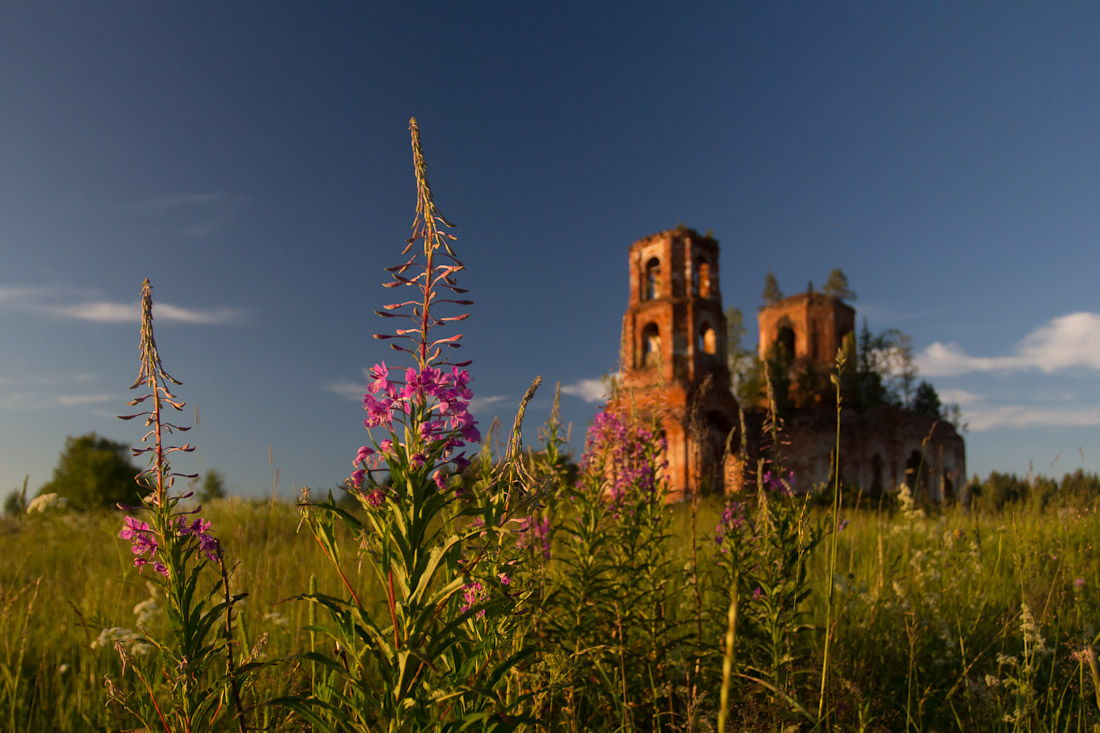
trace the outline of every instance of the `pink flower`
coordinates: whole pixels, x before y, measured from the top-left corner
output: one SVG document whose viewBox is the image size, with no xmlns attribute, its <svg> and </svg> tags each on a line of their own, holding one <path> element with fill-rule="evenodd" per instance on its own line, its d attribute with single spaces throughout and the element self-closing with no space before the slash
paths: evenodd
<svg viewBox="0 0 1100 733">
<path fill-rule="evenodd" d="M 464 605 L 460 606 L 460 612 L 465 613 L 473 606 L 484 599 L 485 593 L 481 582 L 475 582 L 465 585 L 463 596 Z M 483 618 L 486 610 L 482 609 L 476 613 L 476 618 Z"/>
<path fill-rule="evenodd" d="M 380 392 L 378 391 L 388 392 L 390 385 L 387 378 L 389 371 L 384 362 L 373 366 L 370 371 L 371 376 L 374 377 L 374 381 L 368 386 L 369 391 L 374 392 Z"/>
</svg>

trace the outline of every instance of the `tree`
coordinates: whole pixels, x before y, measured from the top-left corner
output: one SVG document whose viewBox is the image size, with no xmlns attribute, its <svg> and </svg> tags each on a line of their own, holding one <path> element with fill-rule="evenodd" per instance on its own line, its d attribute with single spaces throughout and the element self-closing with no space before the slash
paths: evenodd
<svg viewBox="0 0 1100 733">
<path fill-rule="evenodd" d="M 908 408 L 912 406 L 913 387 L 917 374 L 917 370 L 913 360 L 911 337 L 898 329 L 889 329 L 876 336 L 874 361 L 893 402 L 897 402 Z"/>
<path fill-rule="evenodd" d="M 876 355 L 882 347 L 883 336 L 872 336 L 865 319 L 858 340 L 854 383 L 855 393 L 851 402 L 857 410 L 864 410 L 873 407 L 890 403 L 890 395 L 885 385 Z"/>
<path fill-rule="evenodd" d="M 220 472 L 215 469 L 208 469 L 205 473 L 200 487 L 197 494 L 197 500 L 201 503 L 206 503 L 214 499 L 226 498 L 225 481 L 224 477 Z"/>
<path fill-rule="evenodd" d="M 127 459 L 131 449 L 124 444 L 115 442 L 92 433 L 73 438 L 67 438 L 51 480 L 39 490 L 39 495 L 55 493 L 66 499 L 70 507 L 76 510 L 110 507 L 118 503 L 138 505 L 145 491 L 134 479 L 139 470 Z"/>
<path fill-rule="evenodd" d="M 856 293 L 850 289 L 847 277 L 840 268 L 833 268 L 822 290 L 824 294 L 843 300 L 854 301 L 857 299 Z"/>
<path fill-rule="evenodd" d="M 29 476 L 24 478 L 23 484 L 21 490 L 14 490 L 6 497 L 3 508 L 3 514 L 10 516 L 15 516 L 20 515 L 26 512 L 27 504 L 26 493 Z"/>
<path fill-rule="evenodd" d="M 925 414 L 935 419 L 940 419 L 942 416 L 942 405 L 939 396 L 932 384 L 926 380 L 922 380 L 915 391 L 912 403 L 912 409 L 917 412 Z"/>
<path fill-rule="evenodd" d="M 766 305 L 772 305 L 782 300 L 783 295 L 779 288 L 776 277 L 770 269 L 765 279 L 765 284 L 762 297 Z"/>
</svg>

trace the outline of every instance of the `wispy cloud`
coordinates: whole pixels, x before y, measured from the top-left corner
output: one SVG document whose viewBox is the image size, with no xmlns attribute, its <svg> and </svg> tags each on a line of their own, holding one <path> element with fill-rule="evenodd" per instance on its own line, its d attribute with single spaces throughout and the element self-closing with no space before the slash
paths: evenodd
<svg viewBox="0 0 1100 733">
<path fill-rule="evenodd" d="M 1035 370 L 1049 373 L 1074 367 L 1081 367 L 1100 370 L 1100 313 L 1078 312 L 1057 317 L 1025 336 L 1014 348 L 1012 354 L 992 357 L 978 357 L 969 355 L 958 344 L 934 342 L 917 357 L 917 367 L 922 374 L 930 376 L 953 376 L 973 372 Z"/>
<path fill-rule="evenodd" d="M 177 230 L 194 238 L 202 238 L 220 231 L 231 218 L 231 203 L 246 198 L 236 194 L 214 191 L 169 195 L 153 198 L 124 207 L 125 211 L 141 216 L 153 218 L 161 218 L 174 217 Z"/>
<path fill-rule="evenodd" d="M 108 402 L 118 398 L 103 394 L 43 394 L 31 391 L 18 391 L 0 394 L 0 410 L 29 410 L 46 409 L 60 407 L 71 407 Z"/>
<path fill-rule="evenodd" d="M 1062 427 L 1100 427 L 1100 406 L 1086 407 L 1059 407 L 1008 405 L 1001 406 L 976 406 L 965 409 L 963 414 L 971 432 L 981 432 L 1001 428 Z"/>
<path fill-rule="evenodd" d="M 122 303 L 103 301 L 91 301 L 69 305 L 58 305 L 44 306 L 43 310 L 57 316 L 93 322 L 109 323 L 140 322 L 140 302 Z M 243 312 L 233 308 L 200 309 L 186 308 L 161 302 L 155 305 L 154 315 L 157 320 L 163 321 L 210 325 L 223 325 L 238 322 L 243 318 Z"/>
<path fill-rule="evenodd" d="M 70 375 L 56 375 L 52 376 L 40 375 L 30 375 L 18 377 L 8 376 L 0 373 L 0 386 L 55 386 L 68 384 L 93 382 L 99 378 L 95 375 L 88 373 L 78 373 Z"/>
<path fill-rule="evenodd" d="M 469 406 L 469 410 L 474 413 L 482 412 L 490 406 L 501 402 L 507 399 L 507 395 L 490 395 L 482 397 L 476 397 L 471 400 Z"/>
<path fill-rule="evenodd" d="M 157 214 L 180 209 L 199 207 L 228 202 L 239 198 L 232 194 L 221 192 L 201 192 L 186 194 L 168 195 L 146 200 L 130 206 L 129 210 L 136 213 Z"/>
<path fill-rule="evenodd" d="M 74 303 L 57 302 L 75 294 L 62 288 L 11 286 L 0 285 L 0 306 L 25 310 L 62 318 L 104 323 L 132 323 L 140 321 L 140 302 L 123 303 L 101 300 L 90 300 Z M 245 316 L 244 310 L 232 308 L 188 308 L 158 301 L 154 314 L 158 320 L 174 322 L 209 325 L 222 325 L 240 322 Z"/>
<path fill-rule="evenodd" d="M 607 389 L 604 380 L 599 378 L 591 378 L 587 379 L 582 379 L 576 382 L 561 387 L 562 393 L 577 397 L 588 403 L 600 403 L 607 399 Z"/>
<path fill-rule="evenodd" d="M 0 303 L 20 304 L 45 296 L 54 291 L 51 288 L 36 286 L 0 285 Z"/>
<path fill-rule="evenodd" d="M 943 389 L 938 393 L 944 403 L 957 403 L 961 408 L 963 417 L 968 429 L 974 433 L 1003 428 L 1067 427 L 1100 427 L 1100 406 L 1089 406 L 1078 403 L 1068 404 L 1020 405 L 1000 405 L 990 404 L 984 395 L 961 389 Z"/>
<path fill-rule="evenodd" d="M 354 401 L 361 401 L 366 391 L 366 382 L 336 381 L 322 385 L 321 388 L 342 398 Z"/>
<path fill-rule="evenodd" d="M 115 398 L 110 395 L 99 394 L 97 395 L 56 395 L 54 399 L 59 406 L 74 406 L 107 402 Z"/>
</svg>

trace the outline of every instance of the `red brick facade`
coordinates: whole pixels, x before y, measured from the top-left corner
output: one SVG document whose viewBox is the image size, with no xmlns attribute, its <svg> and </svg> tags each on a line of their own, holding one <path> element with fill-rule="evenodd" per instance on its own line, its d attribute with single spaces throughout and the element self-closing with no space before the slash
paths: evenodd
<svg viewBox="0 0 1100 733">
<path fill-rule="evenodd" d="M 622 331 L 621 390 L 608 405 L 609 411 L 636 411 L 639 416 L 658 419 L 668 445 L 666 477 L 670 487 L 670 499 L 681 499 L 698 490 L 722 492 L 725 472 L 721 467 L 727 437 L 738 423 L 737 403 L 730 392 L 726 342 L 727 336 L 719 286 L 718 242 L 683 227 L 651 235 L 634 243 L 629 253 L 630 293 Z M 692 423 L 692 404 L 698 405 Z"/>
<path fill-rule="evenodd" d="M 727 359 L 727 327 L 719 291 L 718 242 L 687 227 L 655 233 L 634 243 L 629 250 L 629 298 L 622 329 L 620 390 L 608 403 L 607 410 L 657 420 L 667 442 L 669 500 L 681 500 L 697 492 L 735 493 L 761 453 L 763 410 L 746 404 L 748 466 L 741 467 L 736 459 L 741 442 L 739 408 L 731 392 Z M 897 406 L 883 406 L 862 412 L 844 411 L 841 421 L 840 472 L 843 481 L 860 486 L 871 495 L 895 490 L 901 481 L 911 485 L 917 497 L 931 501 L 953 499 L 966 478 L 964 441 L 950 424 Z M 792 359 L 792 373 L 808 364 L 825 376 L 834 368 L 834 358 L 846 335 L 854 331 L 855 311 L 839 299 L 810 291 L 759 309 L 761 359 L 780 341 Z M 836 408 L 795 397 L 796 408 L 787 421 L 786 437 L 791 441 L 784 465 L 794 470 L 799 490 L 829 481 L 837 437 Z"/>
</svg>

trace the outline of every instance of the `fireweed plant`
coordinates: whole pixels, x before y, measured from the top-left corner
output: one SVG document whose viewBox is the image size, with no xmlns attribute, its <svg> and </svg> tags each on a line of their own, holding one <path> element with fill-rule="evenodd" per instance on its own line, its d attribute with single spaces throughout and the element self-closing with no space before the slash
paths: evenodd
<svg viewBox="0 0 1100 733">
<path fill-rule="evenodd" d="M 314 503 L 305 489 L 300 503 L 303 520 L 342 579 L 343 596 L 314 592 L 298 597 L 326 612 L 329 620 L 309 627 L 309 632 L 329 637 L 332 652 L 314 651 L 302 655 L 315 669 L 309 694 L 283 697 L 275 701 L 320 730 L 381 731 L 511 729 L 523 719 L 514 709 L 521 697 L 509 683 L 510 670 L 530 653 L 512 642 L 526 590 L 513 582 L 520 556 L 508 527 L 523 504 L 515 471 L 520 417 L 505 460 L 496 466 L 490 479 L 468 490 L 453 478 L 469 464 L 464 448 L 482 437 L 468 407 L 472 396 L 467 362 L 450 363 L 444 351 L 460 347 L 461 334 L 439 337 L 436 329 L 466 319 L 468 314 L 440 315 L 441 306 L 470 306 L 454 278 L 464 268 L 452 247 L 451 225 L 438 210 L 429 187 L 416 119 L 410 121 L 417 194 L 416 213 L 402 263 L 387 269 L 393 279 L 385 285 L 411 295 L 376 312 L 407 323 L 394 332 L 374 335 L 411 360 L 412 366 L 375 365 L 363 400 L 368 441 L 357 453 L 347 487 L 365 512 L 364 520 L 338 507 L 330 494 L 326 502 Z M 349 528 L 358 546 L 356 565 L 345 560 L 337 540 L 337 523 Z M 383 603 L 371 603 L 362 590 L 366 580 L 354 568 L 368 565 L 384 595 Z M 537 379 L 520 407 L 533 395 Z"/>
<path fill-rule="evenodd" d="M 149 409 L 120 419 L 145 418 L 144 447 L 132 449 L 135 456 L 147 453 L 150 466 L 135 477 L 139 484 L 150 489 L 141 507 L 119 507 L 138 516 L 126 516 L 119 537 L 130 542 L 134 565 L 141 573 L 150 568 L 149 576 L 163 591 L 169 631 L 165 638 L 153 637 L 146 628 L 131 646 L 116 642 L 115 647 L 123 660 L 123 670 L 130 670 L 140 686 L 139 694 L 129 694 L 110 677 L 106 678 L 110 700 L 143 725 L 145 730 L 187 733 L 214 730 L 246 729 L 240 689 L 242 680 L 255 665 L 240 665 L 235 661 L 233 637 L 234 604 L 243 597 L 228 594 L 228 576 L 219 542 L 210 532 L 211 524 L 197 515 L 201 509 L 187 510 L 180 503 L 192 494 L 171 494 L 175 477 L 194 477 L 171 470 L 169 454 L 193 451 L 192 445 L 167 446 L 170 433 L 189 430 L 166 421 L 165 409 L 181 411 L 185 404 L 171 392 L 169 386 L 182 384 L 164 371 L 154 337 L 152 309 L 152 289 L 147 278 L 142 286 L 140 351 L 141 363 L 139 374 L 131 389 L 146 387 L 150 392 L 126 403 L 131 406 L 142 405 Z M 156 649 L 148 662 L 131 657 L 137 646 Z"/>
<path fill-rule="evenodd" d="M 659 729 L 669 723 L 669 710 L 674 707 L 670 653 L 677 640 L 676 628 L 667 615 L 670 604 L 669 508 L 664 499 L 668 488 L 662 477 L 665 444 L 654 425 L 640 425 L 634 416 L 600 412 L 589 430 L 576 484 L 564 497 L 565 507 L 553 507 L 553 515 L 568 517 L 558 529 L 564 539 L 547 579 L 548 593 L 537 619 L 541 626 L 540 668 L 545 676 L 540 687 L 548 691 L 539 701 L 537 715 L 569 730 Z"/>
</svg>

